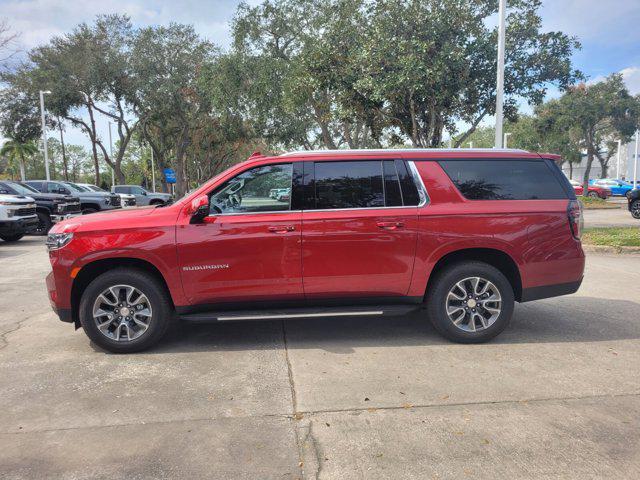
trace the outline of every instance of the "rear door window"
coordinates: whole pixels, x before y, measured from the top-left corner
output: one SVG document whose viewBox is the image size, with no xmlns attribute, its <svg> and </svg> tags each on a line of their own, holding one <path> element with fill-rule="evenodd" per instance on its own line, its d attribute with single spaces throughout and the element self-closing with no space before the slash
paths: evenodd
<svg viewBox="0 0 640 480">
<path fill-rule="evenodd" d="M 459 190 L 469 200 L 525 200 L 548 199 L 567 199 L 567 195 L 556 176 L 544 160 L 523 160 L 517 159 L 491 160 L 476 159 L 472 160 L 445 160 L 438 162 Z"/>
<path fill-rule="evenodd" d="M 384 194 L 382 161 L 333 161 L 329 162 L 315 162 L 315 209 L 323 209 L 372 208 L 385 206 Z"/>
</svg>

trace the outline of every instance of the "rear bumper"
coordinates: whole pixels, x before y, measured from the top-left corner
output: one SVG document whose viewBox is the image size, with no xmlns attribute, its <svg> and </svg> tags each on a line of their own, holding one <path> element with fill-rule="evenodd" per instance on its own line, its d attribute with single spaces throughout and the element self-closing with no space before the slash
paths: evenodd
<svg viewBox="0 0 640 480">
<path fill-rule="evenodd" d="M 19 219 L 8 221 L 0 221 L 0 235 L 11 235 L 25 233 L 29 233 L 33 231 L 37 228 L 38 224 L 38 219 L 37 215 L 32 217 Z"/>
<path fill-rule="evenodd" d="M 576 292 L 582 284 L 582 277 L 579 281 L 573 282 L 558 284 L 540 286 L 523 289 L 522 293 L 521 302 L 525 302 L 547 298 L 571 294 Z"/>
</svg>

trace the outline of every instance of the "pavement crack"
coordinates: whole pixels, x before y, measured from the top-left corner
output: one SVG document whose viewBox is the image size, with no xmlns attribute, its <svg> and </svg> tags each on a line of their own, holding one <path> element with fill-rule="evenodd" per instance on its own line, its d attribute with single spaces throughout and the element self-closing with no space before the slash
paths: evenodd
<svg viewBox="0 0 640 480">
<path fill-rule="evenodd" d="M 298 453 L 299 465 L 299 471 L 301 478 L 304 478 L 304 457 L 299 434 L 297 422 L 300 418 L 297 409 L 297 399 L 294 378 L 288 350 L 288 344 L 285 320 L 281 321 L 283 341 L 283 347 L 290 389 L 292 408 L 292 416 L 293 428 L 296 446 Z"/>
<path fill-rule="evenodd" d="M 13 333 L 20 329 L 23 325 L 33 317 L 31 316 L 18 321 L 14 324 L 15 328 L 10 329 L 0 334 L 0 350 L 1 350 L 8 346 L 9 342 L 7 338 L 9 334 Z"/>
<path fill-rule="evenodd" d="M 320 445 L 313 433 L 313 421 L 308 420 L 307 425 L 300 427 L 304 432 L 302 443 L 302 456 L 304 464 L 303 472 L 304 474 L 303 478 L 311 478 L 319 480 L 323 465 L 323 457 Z"/>
</svg>

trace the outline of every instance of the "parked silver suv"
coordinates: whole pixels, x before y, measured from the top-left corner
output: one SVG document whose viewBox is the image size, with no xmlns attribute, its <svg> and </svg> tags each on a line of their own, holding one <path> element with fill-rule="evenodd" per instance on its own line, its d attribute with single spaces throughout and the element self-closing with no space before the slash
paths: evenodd
<svg viewBox="0 0 640 480">
<path fill-rule="evenodd" d="M 135 196 L 136 200 L 136 205 L 140 206 L 143 205 L 163 205 L 168 203 L 172 203 L 172 198 L 171 194 L 150 192 L 139 186 L 135 185 L 117 185 L 112 188 L 112 192 L 119 194 L 130 194 Z"/>
</svg>

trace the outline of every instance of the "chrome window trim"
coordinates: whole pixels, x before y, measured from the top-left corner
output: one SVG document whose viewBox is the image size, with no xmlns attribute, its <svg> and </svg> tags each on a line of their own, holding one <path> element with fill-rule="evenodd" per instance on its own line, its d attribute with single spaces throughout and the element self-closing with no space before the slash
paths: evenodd
<svg viewBox="0 0 640 480">
<path fill-rule="evenodd" d="M 409 170 L 418 191 L 420 201 L 417 207 L 419 208 L 425 206 L 430 201 L 427 190 L 421 177 L 418 171 L 414 161 L 411 160 L 406 162 L 409 166 Z"/>
<path fill-rule="evenodd" d="M 420 208 L 429 203 L 429 197 L 423 181 L 418 171 L 414 161 L 405 161 L 409 167 L 409 172 L 418 191 L 420 201 L 418 205 L 412 205 L 372 207 L 360 207 L 332 209 L 284 210 L 277 211 L 245 212 L 210 214 L 206 217 L 220 217 L 225 216 L 248 215 L 280 214 L 293 213 L 318 212 L 353 211 L 406 209 L 411 208 Z M 384 169 L 383 171 L 383 190 L 384 188 Z"/>
</svg>

